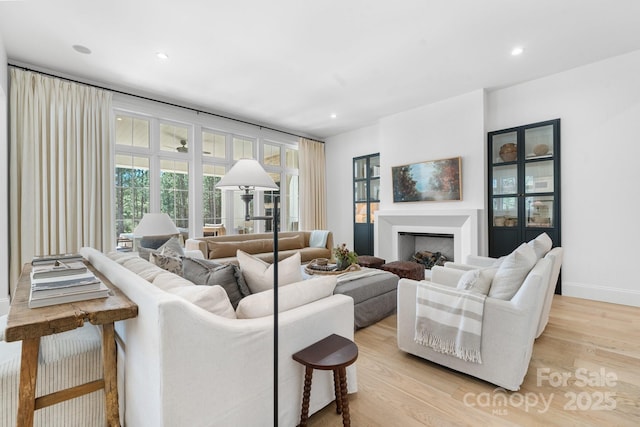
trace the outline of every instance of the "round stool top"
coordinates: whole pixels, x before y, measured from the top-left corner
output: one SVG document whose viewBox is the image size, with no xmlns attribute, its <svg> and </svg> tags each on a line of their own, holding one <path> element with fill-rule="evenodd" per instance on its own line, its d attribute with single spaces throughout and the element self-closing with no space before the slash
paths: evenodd
<svg viewBox="0 0 640 427">
<path fill-rule="evenodd" d="M 306 366 L 321 370 L 332 370 L 350 365 L 357 359 L 358 353 L 358 349 L 355 343 L 348 339 L 338 335 L 333 334 L 296 353 L 292 356 L 294 360 Z"/>
</svg>

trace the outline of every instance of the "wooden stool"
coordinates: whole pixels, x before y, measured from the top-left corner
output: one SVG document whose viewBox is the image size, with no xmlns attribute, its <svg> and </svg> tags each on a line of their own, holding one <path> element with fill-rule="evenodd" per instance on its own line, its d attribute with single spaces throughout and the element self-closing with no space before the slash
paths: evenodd
<svg viewBox="0 0 640 427">
<path fill-rule="evenodd" d="M 334 375 L 334 385 L 336 400 L 336 413 L 342 414 L 343 426 L 350 426 L 350 416 L 349 412 L 347 390 L 346 367 L 354 363 L 358 355 L 358 349 L 355 343 L 348 339 L 338 335 L 333 334 L 294 354 L 293 359 L 305 366 L 305 376 L 300 427 L 305 427 L 308 419 L 309 403 L 313 369 L 326 370 L 332 370 Z"/>
</svg>

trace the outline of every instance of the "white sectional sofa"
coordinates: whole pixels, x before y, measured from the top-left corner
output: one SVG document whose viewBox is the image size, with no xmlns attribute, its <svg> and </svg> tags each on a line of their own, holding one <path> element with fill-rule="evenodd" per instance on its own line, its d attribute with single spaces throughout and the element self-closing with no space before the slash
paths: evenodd
<svg viewBox="0 0 640 427">
<path fill-rule="evenodd" d="M 217 286 L 199 286 L 130 254 L 103 254 L 93 248 L 82 248 L 82 255 L 139 306 L 139 316 L 116 324 L 118 347 L 118 379 L 121 419 L 127 427 L 220 426 L 268 426 L 273 424 L 273 316 L 240 319 L 224 317 L 202 308 L 200 302 L 189 302 L 180 291 L 187 287 L 208 292 Z M 352 339 L 354 331 L 354 299 L 344 295 L 329 295 L 284 311 L 283 307 L 292 307 L 283 297 L 287 292 L 281 291 L 281 310 L 279 314 L 278 382 L 279 392 L 279 426 L 286 427 L 297 425 L 300 416 L 304 378 L 304 367 L 293 360 L 292 354 L 333 333 Z M 78 417 L 65 410 L 52 411 L 47 407 L 49 418 L 36 421 L 36 425 L 66 426 L 70 425 L 99 426 L 104 424 L 104 394 L 100 392 L 83 405 L 72 407 L 74 411 L 82 411 Z M 310 406 L 311 415 L 334 400 L 333 373 L 325 371 L 315 371 Z M 0 369 L 3 395 L 3 425 L 15 426 L 15 406 L 17 398 L 17 372 L 3 373 Z M 356 364 L 347 367 L 348 389 L 351 394 L 357 390 Z M 19 357 L 19 343 L 0 342 L 0 355 L 6 350 L 12 358 Z M 49 388 L 55 381 L 47 380 L 48 373 L 58 367 L 45 362 L 39 366 L 41 378 Z M 87 365 L 101 369 L 99 349 L 92 349 L 92 353 L 85 355 Z M 72 342 L 82 333 L 95 334 L 82 328 L 64 334 Z M 231 305 L 224 315 L 235 317 Z M 16 397 L 11 399 L 3 394 L 7 390 Z M 262 298 L 263 305 L 268 306 L 269 298 Z M 254 313 L 264 313 L 264 307 L 259 307 Z M 99 335 L 94 341 L 99 345 Z M 93 375 L 93 369 L 86 375 Z"/>
</svg>

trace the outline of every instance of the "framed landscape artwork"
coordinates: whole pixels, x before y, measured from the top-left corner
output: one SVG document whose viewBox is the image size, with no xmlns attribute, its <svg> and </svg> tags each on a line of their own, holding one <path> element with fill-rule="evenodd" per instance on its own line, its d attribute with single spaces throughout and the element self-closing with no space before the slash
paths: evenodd
<svg viewBox="0 0 640 427">
<path fill-rule="evenodd" d="M 462 200 L 461 177 L 461 157 L 428 161 L 406 165 L 392 167 L 393 193 L 393 202 L 428 201 L 451 201 Z"/>
</svg>

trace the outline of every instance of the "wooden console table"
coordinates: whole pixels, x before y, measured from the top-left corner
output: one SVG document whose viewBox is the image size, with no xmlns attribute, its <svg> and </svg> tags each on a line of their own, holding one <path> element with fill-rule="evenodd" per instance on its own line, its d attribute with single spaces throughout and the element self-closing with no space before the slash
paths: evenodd
<svg viewBox="0 0 640 427">
<path fill-rule="evenodd" d="M 106 298 L 68 303 L 33 309 L 28 308 L 31 264 L 25 264 L 8 314 L 5 340 L 9 342 L 23 340 L 22 345 L 17 426 L 33 426 L 34 411 L 60 402 L 84 395 L 104 388 L 106 401 L 106 420 L 108 426 L 120 426 L 119 416 L 116 365 L 116 348 L 114 322 L 138 316 L 138 306 L 131 301 L 116 287 L 90 264 L 85 262 L 90 270 L 111 290 L 112 295 Z M 104 371 L 103 379 L 84 384 L 35 398 L 40 337 L 71 330 L 82 326 L 85 321 L 102 326 L 102 352 Z"/>
</svg>

